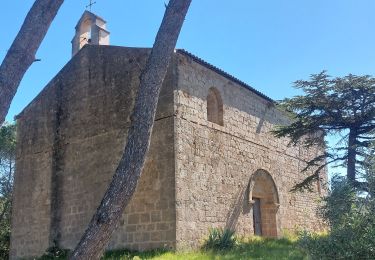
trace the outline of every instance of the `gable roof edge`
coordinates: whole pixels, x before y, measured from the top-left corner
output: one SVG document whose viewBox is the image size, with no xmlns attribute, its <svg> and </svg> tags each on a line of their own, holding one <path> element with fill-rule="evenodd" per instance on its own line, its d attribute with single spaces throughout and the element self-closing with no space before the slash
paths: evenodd
<svg viewBox="0 0 375 260">
<path fill-rule="evenodd" d="M 246 83 L 224 71 L 221 69 L 209 63 L 195 55 L 189 52 L 184 49 L 176 49 L 176 52 L 188 57 L 192 59 L 196 62 L 202 65 L 207 68 L 212 70 L 226 78 L 238 84 L 243 87 L 244 87 L 252 92 L 268 101 L 274 103 L 276 103 L 276 101 L 259 91 L 255 89 Z"/>
</svg>

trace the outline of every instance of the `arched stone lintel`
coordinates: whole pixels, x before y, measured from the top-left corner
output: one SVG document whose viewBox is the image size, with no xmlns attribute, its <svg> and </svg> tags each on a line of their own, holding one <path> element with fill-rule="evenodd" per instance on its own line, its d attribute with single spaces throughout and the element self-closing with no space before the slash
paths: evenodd
<svg viewBox="0 0 375 260">
<path fill-rule="evenodd" d="M 253 195 L 254 187 L 256 182 L 255 181 L 256 177 L 262 175 L 266 176 L 268 180 L 272 183 L 273 190 L 272 194 L 274 199 L 273 202 L 274 205 L 273 205 L 277 210 L 280 206 L 280 202 L 279 199 L 278 190 L 276 185 L 272 177 L 267 171 L 262 169 L 258 169 L 250 178 L 248 186 L 249 187 L 248 191 L 249 191 L 248 195 L 249 203 L 251 206 L 254 204 Z"/>
</svg>

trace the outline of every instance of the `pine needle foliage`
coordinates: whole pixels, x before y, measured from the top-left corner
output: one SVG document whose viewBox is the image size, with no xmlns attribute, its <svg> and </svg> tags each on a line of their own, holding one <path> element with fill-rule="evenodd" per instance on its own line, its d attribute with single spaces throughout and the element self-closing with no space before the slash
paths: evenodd
<svg viewBox="0 0 375 260">
<path fill-rule="evenodd" d="M 348 181 L 356 188 L 364 191 L 368 190 L 368 184 L 360 181 L 361 169 L 366 166 L 365 157 L 374 152 L 370 147 L 375 138 L 375 78 L 368 75 L 360 76 L 350 74 L 346 76 L 333 78 L 324 71 L 317 74 L 312 74 L 309 80 L 299 80 L 294 83 L 295 88 L 302 90 L 304 94 L 282 100 L 279 104 L 280 108 L 288 112 L 291 117 L 291 124 L 284 126 L 279 126 L 272 131 L 276 137 L 288 137 L 290 141 L 289 145 L 300 145 L 306 148 L 317 146 L 325 148 L 324 152 L 306 163 L 305 172 L 313 172 L 302 182 L 295 186 L 293 190 L 305 190 L 311 188 L 312 183 L 319 178 L 319 173 L 329 164 L 345 167 Z M 324 139 L 329 136 L 341 137 L 338 143 L 330 146 Z"/>
</svg>

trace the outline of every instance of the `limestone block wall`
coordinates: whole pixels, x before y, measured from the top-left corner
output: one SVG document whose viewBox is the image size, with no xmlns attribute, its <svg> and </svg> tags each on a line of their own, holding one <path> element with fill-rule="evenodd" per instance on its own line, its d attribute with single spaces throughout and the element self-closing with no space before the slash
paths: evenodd
<svg viewBox="0 0 375 260">
<path fill-rule="evenodd" d="M 123 150 L 140 74 L 149 53 L 148 49 L 99 46 L 86 45 L 18 117 L 18 139 L 15 186 L 11 246 L 12 259 L 41 255 L 55 240 L 60 247 L 72 249 L 78 241 L 99 204 L 116 168 Z M 172 65 L 161 92 L 150 149 L 144 170 L 135 194 L 126 210 L 120 223 L 110 243 L 109 248 L 125 248 L 138 249 L 175 246 L 175 210 L 173 129 L 173 93 L 172 88 L 176 77 Z"/>
<path fill-rule="evenodd" d="M 288 119 L 268 101 L 237 83 L 204 66 L 199 62 L 188 56 L 179 54 L 178 59 L 178 86 L 175 92 L 175 140 L 176 162 L 176 220 L 177 248 L 195 247 L 200 243 L 200 239 L 208 234 L 209 228 L 216 227 L 236 228 L 238 234 L 245 235 L 254 234 L 253 225 L 252 203 L 249 194 L 251 176 L 260 169 L 268 173 L 274 181 L 278 195 L 279 203 L 274 203 L 272 210 L 276 211 L 275 222 L 276 230 L 270 231 L 271 235 L 280 235 L 284 229 L 292 229 L 296 227 L 304 227 L 310 229 L 320 229 L 320 219 L 316 217 L 315 210 L 320 197 L 318 192 L 293 194 L 289 192 L 293 185 L 304 177 L 299 173 L 304 165 L 300 157 L 308 158 L 314 151 L 304 151 L 299 147 L 287 147 L 288 139 L 276 139 L 268 132 L 276 125 L 288 123 Z M 223 126 L 207 121 L 207 98 L 210 88 L 214 88 L 220 93 L 223 103 Z"/>
<path fill-rule="evenodd" d="M 53 99 L 41 101 L 39 99 L 33 106 L 38 109 L 38 115 L 32 122 L 29 117 L 25 117 L 26 120 L 17 122 L 17 138 L 18 142 L 16 151 L 17 165 L 14 184 L 12 219 L 12 246 L 11 255 L 24 256 L 27 252 L 31 255 L 36 255 L 48 246 L 48 242 L 50 222 L 51 192 L 50 194 L 51 180 L 50 170 L 52 163 L 54 132 L 53 126 L 54 122 L 53 112 L 45 108 L 54 105 Z M 52 96 L 53 94 L 49 88 L 45 95 Z M 37 138 L 38 134 L 44 138 Z"/>
<path fill-rule="evenodd" d="M 161 91 L 150 148 L 142 176 L 132 200 L 126 209 L 108 248 L 128 248 L 138 250 L 167 247 L 180 249 L 198 246 L 211 227 L 235 228 L 239 234 L 250 235 L 254 233 L 253 220 L 254 199 L 260 199 L 260 208 L 262 212 L 262 229 L 265 236 L 278 236 L 285 229 L 300 227 L 320 229 L 320 221 L 315 215 L 319 193 L 289 193 L 290 188 L 304 177 L 299 173 L 304 166 L 303 160 L 319 152 L 319 149 L 304 150 L 300 147 L 287 147 L 288 139 L 275 139 L 269 132 L 273 126 L 288 123 L 287 118 L 279 111 L 275 109 L 270 101 L 256 94 L 234 80 L 226 77 L 189 56 L 177 51 L 173 58 Z M 95 211 L 111 179 L 123 150 L 141 72 L 149 53 L 149 49 L 86 45 L 62 70 L 18 117 L 18 138 L 11 245 L 11 259 L 41 255 L 55 240 L 60 247 L 71 249 L 75 246 Z M 207 117 L 207 97 L 208 93 L 214 93 L 210 98 L 214 104 L 209 110 L 222 103 L 222 109 Z"/>
</svg>

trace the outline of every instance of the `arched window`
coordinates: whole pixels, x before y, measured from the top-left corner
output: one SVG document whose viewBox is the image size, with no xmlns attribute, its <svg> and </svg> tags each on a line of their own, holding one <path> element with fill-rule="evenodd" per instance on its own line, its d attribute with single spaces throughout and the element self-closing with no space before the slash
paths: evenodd
<svg viewBox="0 0 375 260">
<path fill-rule="evenodd" d="M 92 20 L 89 18 L 88 18 L 84 20 L 81 25 L 80 28 L 79 35 L 80 33 L 79 49 L 81 49 L 85 44 L 90 43 L 91 39 L 91 30 Z"/>
<path fill-rule="evenodd" d="M 209 90 L 207 98 L 207 120 L 209 121 L 220 125 L 223 126 L 223 104 L 222 99 L 218 90 L 217 89 L 212 87 Z"/>
</svg>

